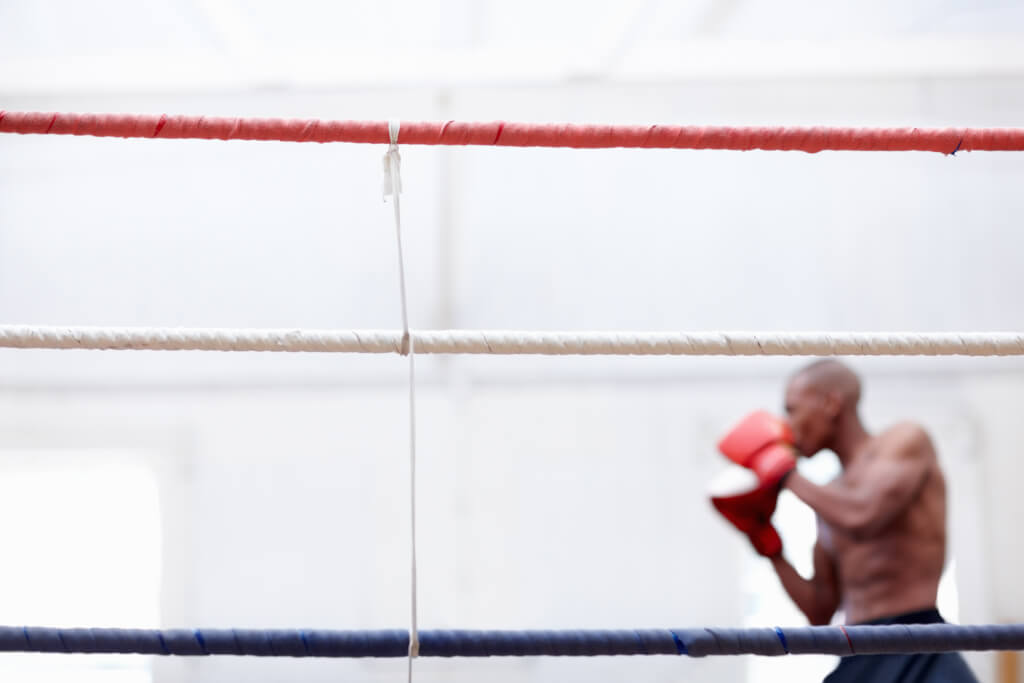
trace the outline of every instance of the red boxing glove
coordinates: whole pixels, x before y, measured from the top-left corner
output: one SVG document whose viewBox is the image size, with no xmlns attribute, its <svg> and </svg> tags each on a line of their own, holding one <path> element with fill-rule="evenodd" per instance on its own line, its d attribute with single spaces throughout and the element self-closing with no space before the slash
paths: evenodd
<svg viewBox="0 0 1024 683">
<path fill-rule="evenodd" d="M 778 483 L 767 485 L 758 485 L 748 473 L 744 478 L 743 470 L 733 469 L 722 474 L 713 486 L 711 501 L 713 505 L 733 526 L 746 535 L 757 552 L 764 557 L 774 557 L 782 553 L 782 541 L 770 520 L 775 510 L 780 487 Z M 746 481 L 737 482 L 746 477 Z"/>
<path fill-rule="evenodd" d="M 718 445 L 720 451 L 727 457 L 738 464 L 753 470 L 762 486 L 767 486 L 779 483 L 796 467 L 796 455 L 793 446 L 793 435 L 787 423 L 766 411 L 756 411 L 745 418 L 721 439 Z"/>
</svg>

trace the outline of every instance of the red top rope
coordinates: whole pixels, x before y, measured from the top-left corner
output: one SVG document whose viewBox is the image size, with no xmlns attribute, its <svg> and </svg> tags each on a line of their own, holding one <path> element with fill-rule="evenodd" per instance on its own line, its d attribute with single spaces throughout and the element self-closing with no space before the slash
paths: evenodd
<svg viewBox="0 0 1024 683">
<path fill-rule="evenodd" d="M 400 144 L 594 148 L 654 148 L 803 151 L 813 153 L 827 150 L 866 151 L 927 151 L 952 154 L 958 151 L 1024 151 L 1024 128 L 977 129 L 774 127 L 620 126 L 607 125 L 447 122 L 401 122 Z M 389 143 L 387 121 L 329 121 L 313 119 L 235 118 L 192 116 L 18 112 L 0 110 L 0 133 L 86 135 L 103 137 L 184 139 L 263 140 L 310 142 Z"/>
</svg>

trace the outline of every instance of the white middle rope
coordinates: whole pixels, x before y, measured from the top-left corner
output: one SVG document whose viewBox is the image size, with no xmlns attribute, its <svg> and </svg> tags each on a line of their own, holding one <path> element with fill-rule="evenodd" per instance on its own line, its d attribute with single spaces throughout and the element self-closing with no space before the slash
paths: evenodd
<svg viewBox="0 0 1024 683">
<path fill-rule="evenodd" d="M 837 355 L 860 356 L 1024 356 L 1024 332 L 780 332 L 542 331 L 520 330 L 369 330 L 54 326 L 0 325 L 0 348 L 18 349 L 207 351 L 236 352 L 391 353 L 407 354 L 414 345 L 418 354 L 720 356 L 818 356 Z"/>
</svg>

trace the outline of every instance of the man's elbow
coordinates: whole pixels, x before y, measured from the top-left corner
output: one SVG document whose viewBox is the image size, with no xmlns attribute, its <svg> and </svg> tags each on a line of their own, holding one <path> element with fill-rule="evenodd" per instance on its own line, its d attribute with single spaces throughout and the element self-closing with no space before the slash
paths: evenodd
<svg viewBox="0 0 1024 683">
<path fill-rule="evenodd" d="M 823 611 L 807 615 L 810 626 L 826 626 L 831 623 L 831 619 L 834 613 L 829 613 L 827 614 Z"/>
<path fill-rule="evenodd" d="M 869 518 L 860 519 L 858 518 L 852 518 L 845 526 L 843 530 L 848 536 L 857 541 L 861 541 L 868 540 L 878 534 L 878 524 L 873 520 Z"/>
<path fill-rule="evenodd" d="M 836 610 L 837 605 L 830 603 L 817 605 L 805 614 L 811 626 L 826 626 L 830 624 Z"/>
<path fill-rule="evenodd" d="M 852 519 L 849 526 L 845 531 L 854 541 L 866 541 L 878 537 L 887 531 L 894 520 L 894 517 L 876 513 Z"/>
<path fill-rule="evenodd" d="M 870 539 L 878 535 L 885 530 L 891 520 L 886 517 L 883 512 L 872 505 L 857 505 L 850 508 L 840 521 L 839 529 L 855 540 L 861 541 Z"/>
</svg>

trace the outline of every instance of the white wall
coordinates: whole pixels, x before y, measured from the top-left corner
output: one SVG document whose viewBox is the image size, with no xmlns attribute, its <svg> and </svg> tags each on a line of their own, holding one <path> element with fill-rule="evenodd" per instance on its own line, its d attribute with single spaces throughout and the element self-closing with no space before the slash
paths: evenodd
<svg viewBox="0 0 1024 683">
<path fill-rule="evenodd" d="M 837 154 L 404 148 L 403 207 L 414 327 L 578 329 L 1020 329 L 1024 313 L 1019 303 L 1023 156 L 994 154 Z M 745 611 L 735 588 L 755 558 L 713 514 L 702 496 L 718 462 L 713 438 L 733 417 L 752 407 L 778 408 L 783 378 L 799 359 L 548 358 L 422 358 L 420 369 L 421 626 L 427 627 L 619 627 L 740 623 Z M 157 452 L 165 506 L 164 616 L 167 625 L 369 628 L 407 624 L 405 361 L 368 357 L 2 351 L 0 355 L 0 440 L 19 448 L 141 447 Z M 399 321 L 391 208 L 380 203 L 378 147 L 116 140 L 0 136 L 0 321 L 27 323 L 394 328 Z M 227 95 L 4 98 L 3 108 L 373 118 L 556 120 L 733 124 L 1014 125 L 1024 112 L 1020 79 L 792 81 L 429 90 L 287 91 Z M 1021 365 L 1017 360 L 885 359 L 857 362 L 867 381 L 866 413 L 876 428 L 901 417 L 924 420 L 935 433 L 951 480 L 951 555 L 957 559 L 963 621 L 1021 620 L 1024 601 L 1016 576 L 1022 548 L 1010 521 L 1024 513 L 1017 490 Z M 503 680 L 740 678 L 745 660 L 510 660 L 419 663 L 423 677 Z M 220 660 L 160 662 L 165 680 L 389 678 L 402 674 L 402 662 L 267 662 Z M 984 674 L 991 658 L 972 659 Z"/>
</svg>

